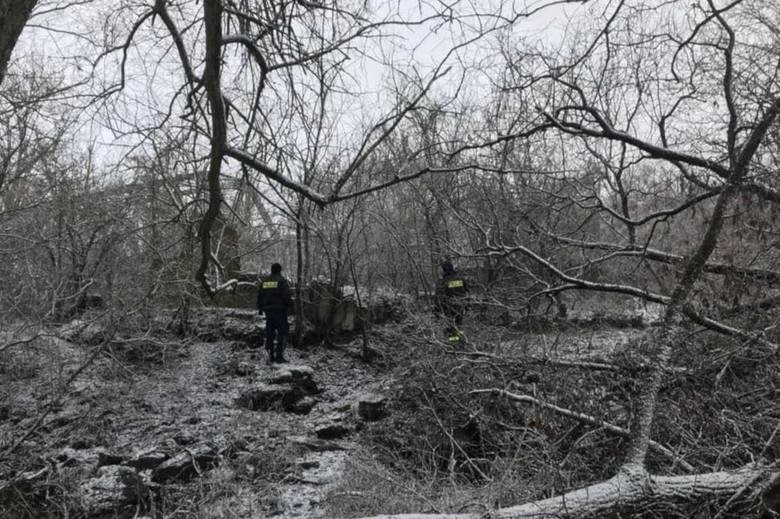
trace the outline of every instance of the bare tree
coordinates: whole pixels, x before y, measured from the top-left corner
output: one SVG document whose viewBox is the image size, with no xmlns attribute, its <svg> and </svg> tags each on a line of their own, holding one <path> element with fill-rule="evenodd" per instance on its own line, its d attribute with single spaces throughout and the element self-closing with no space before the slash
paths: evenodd
<svg viewBox="0 0 780 519">
<path fill-rule="evenodd" d="M 631 257 L 641 264 L 673 264 L 678 270 L 668 288 L 659 282 L 655 290 L 618 279 L 614 282 L 590 279 L 585 269 L 562 266 L 556 259 L 515 240 L 522 234 L 501 236 L 476 222 L 473 227 L 484 235 L 484 252 L 500 256 L 520 254 L 547 271 L 554 281 L 546 293 L 579 290 L 619 293 L 661 304 L 665 307 L 661 327 L 648 331 L 642 341 L 651 346 L 652 368 L 643 381 L 637 413 L 631 425 L 631 443 L 624 462 L 611 479 L 547 499 L 498 510 L 497 517 L 582 517 L 605 514 L 666 500 L 735 499 L 749 490 L 772 482 L 778 473 L 776 459 L 761 459 L 729 471 L 673 476 L 651 474 L 645 465 L 661 387 L 668 376 L 672 355 L 683 346 L 688 328 L 696 325 L 728 335 L 769 354 L 776 354 L 777 346 L 765 338 L 763 329 L 743 329 L 697 302 L 699 287 L 720 276 L 737 275 L 774 282 L 774 270 L 721 262 L 725 228 L 740 192 L 776 203 L 775 178 L 764 169 L 780 111 L 780 92 L 774 71 L 775 50 L 757 56 L 753 38 L 740 39 L 738 27 L 763 28 L 763 41 L 772 40 L 772 29 L 754 20 L 765 4 L 740 2 L 719 6 L 711 1 L 698 3 L 696 15 L 682 20 L 664 9 L 678 6 L 623 2 L 603 2 L 604 22 L 576 36 L 581 44 L 559 57 L 520 52 L 521 58 L 507 65 L 516 66 L 517 82 L 505 88 L 521 96 L 536 97 L 537 120 L 516 118 L 490 145 L 494 146 L 509 141 L 521 141 L 539 132 L 560 133 L 569 148 L 564 166 L 581 172 L 568 178 L 569 192 L 548 193 L 549 199 L 561 207 L 570 206 L 591 213 L 602 225 L 575 236 L 540 219 L 526 220 L 527 230 L 583 253 L 586 263 L 613 265 L 604 272 L 619 273 L 620 262 Z M 657 229 L 669 220 L 680 230 L 698 221 L 701 234 L 691 245 L 660 237 Z M 682 188 L 668 197 L 650 186 L 660 186 L 669 173 Z M 530 397 L 497 387 L 477 391 L 521 401 Z M 651 33 L 654 20 L 666 13 L 679 23 Z M 654 248 L 662 243 L 685 249 L 676 254 Z M 600 180 L 588 179 L 589 164 L 597 164 Z M 406 514 L 405 518 L 444 517 L 436 514 Z M 702 220 L 690 219 L 694 209 L 703 215 Z M 473 514 L 452 514 L 446 517 L 477 517 Z M 651 175 L 650 185 L 641 175 Z"/>
<path fill-rule="evenodd" d="M 193 275 L 210 296 L 236 282 L 225 277 L 216 234 L 228 224 L 227 210 L 238 220 L 242 202 L 226 194 L 240 178 L 242 189 L 295 224 L 300 283 L 315 267 L 307 259 L 315 247 L 329 251 L 334 279 L 356 276 L 356 255 L 349 253 L 368 209 L 359 203 L 333 205 L 382 192 L 395 201 L 413 200 L 421 210 L 372 211 L 389 238 L 403 244 L 409 258 L 436 249 L 418 270 L 430 268 L 438 256 L 474 247 L 485 265 L 509 265 L 531 281 L 531 300 L 575 290 L 618 294 L 664 306 L 662 326 L 648 331 L 642 340 L 652 346 L 637 413 L 629 430 L 515 392 L 510 386 L 482 387 L 473 392 L 536 405 L 630 438 L 632 443 L 614 477 L 560 495 L 496 511 L 498 517 L 588 516 L 614 512 L 673 497 L 685 500 L 733 497 L 777 477 L 776 459 L 765 459 L 726 470 L 696 473 L 697 467 L 679 462 L 684 474 L 652 474 L 645 463 L 651 448 L 672 459 L 676 454 L 651 438 L 661 386 L 672 371 L 671 357 L 683 345 L 687 329 L 699 327 L 737 339 L 740 343 L 773 355 L 778 351 L 764 330 L 706 302 L 706 295 L 747 279 L 760 285 L 754 303 L 764 310 L 778 305 L 769 291 L 780 279 L 766 236 L 777 232 L 768 214 L 757 214 L 752 200 L 774 207 L 780 200 L 776 176 L 780 103 L 777 78 L 776 13 L 769 2 L 743 0 L 724 5 L 702 0 L 688 16 L 682 2 L 605 1 L 595 4 L 592 19 L 564 49 L 532 49 L 511 39 L 512 28 L 530 12 L 476 16 L 483 25 L 420 75 L 405 74 L 393 100 L 341 144 L 323 137 L 324 128 L 342 121 L 327 99 L 350 82 L 344 60 L 364 52 L 364 37 L 392 35 L 392 26 L 452 23 L 452 5 L 414 20 L 373 19 L 363 5 L 294 1 L 173 3 L 160 0 L 153 4 L 123 5 L 113 28 L 124 37 L 119 45 L 109 44 L 97 61 L 118 60 L 116 80 L 94 103 L 110 113 L 121 95 L 132 96 L 131 65 L 145 62 L 134 50 L 153 40 L 148 58 L 156 67 L 175 54 L 179 79 L 151 119 L 154 129 L 180 125 L 191 148 L 197 187 L 190 211 L 177 178 L 164 183 L 174 215 L 187 219 L 187 239 L 196 220 L 200 253 Z M 504 73 L 478 122 L 466 123 L 467 109 L 449 111 L 436 91 L 457 52 L 499 30 L 509 34 L 501 51 Z M 69 288 L 60 297 L 80 296 L 91 273 L 100 271 L 102 244 L 114 249 L 116 233 L 104 226 L 78 228 L 90 212 L 63 211 L 62 229 L 74 254 L 69 262 L 53 261 Z M 113 112 L 117 133 L 137 136 L 140 148 L 156 134 L 134 121 L 129 130 Z M 734 239 L 727 231 L 743 231 L 734 214 L 758 229 Z M 156 187 L 171 165 L 150 168 Z M 161 237 L 151 234 L 149 250 L 159 251 Z M 155 205 L 148 213 L 153 222 L 165 212 Z M 415 239 L 392 235 L 410 227 Z M 307 114 L 309 101 L 319 110 Z M 409 513 L 407 518 L 435 516 Z M 746 309 L 738 302 L 730 310 Z"/>
</svg>

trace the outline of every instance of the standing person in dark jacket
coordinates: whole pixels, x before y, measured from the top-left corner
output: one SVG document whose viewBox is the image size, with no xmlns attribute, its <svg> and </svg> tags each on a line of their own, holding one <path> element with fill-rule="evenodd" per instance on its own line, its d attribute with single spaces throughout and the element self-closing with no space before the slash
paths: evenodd
<svg viewBox="0 0 780 519">
<path fill-rule="evenodd" d="M 288 311 L 293 306 L 292 293 L 288 281 L 281 275 L 282 267 L 278 262 L 271 265 L 271 274 L 262 278 L 259 286 L 257 302 L 258 311 L 265 314 L 266 324 L 265 328 L 266 348 L 268 352 L 268 363 L 279 362 L 288 362 L 283 356 L 289 329 L 288 320 Z"/>
<path fill-rule="evenodd" d="M 469 289 L 467 282 L 455 269 L 453 265 L 450 261 L 446 260 L 440 264 L 443 272 L 436 291 L 438 307 L 448 321 L 447 333 L 449 342 L 454 345 L 458 345 L 462 343 L 464 338 L 460 329 L 466 309 L 466 304 L 465 297 Z"/>
</svg>

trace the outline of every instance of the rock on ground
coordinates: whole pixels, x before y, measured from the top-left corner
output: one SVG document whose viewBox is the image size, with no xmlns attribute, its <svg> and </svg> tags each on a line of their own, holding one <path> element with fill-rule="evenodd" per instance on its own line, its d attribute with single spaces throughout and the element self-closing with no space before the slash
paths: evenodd
<svg viewBox="0 0 780 519">
<path fill-rule="evenodd" d="M 148 492 L 148 488 L 144 483 L 140 475 L 132 468 L 112 465 L 99 468 L 96 477 L 83 482 L 78 490 L 81 507 L 86 516 L 93 516 L 117 511 L 123 508 L 136 505 L 146 499 Z"/>
<path fill-rule="evenodd" d="M 360 396 L 357 403 L 357 414 L 360 419 L 369 422 L 377 421 L 387 416 L 386 399 L 384 396 L 375 394 L 365 394 Z"/>
<path fill-rule="evenodd" d="M 217 465 L 219 461 L 219 456 L 215 449 L 206 445 L 200 445 L 186 450 L 164 462 L 155 468 L 152 473 L 152 480 L 158 483 L 164 483 L 173 480 L 186 480 L 196 475 Z"/>
</svg>

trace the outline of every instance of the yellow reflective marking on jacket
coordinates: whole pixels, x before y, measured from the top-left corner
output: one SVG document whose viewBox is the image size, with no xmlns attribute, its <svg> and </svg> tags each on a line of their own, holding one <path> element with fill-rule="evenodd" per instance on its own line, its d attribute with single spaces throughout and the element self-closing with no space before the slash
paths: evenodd
<svg viewBox="0 0 780 519">
<path fill-rule="evenodd" d="M 462 279 L 455 279 L 447 282 L 447 287 L 451 289 L 454 288 L 461 288 L 465 285 Z"/>
<path fill-rule="evenodd" d="M 278 281 L 263 281 L 262 284 L 262 289 L 274 289 L 278 288 Z"/>
</svg>

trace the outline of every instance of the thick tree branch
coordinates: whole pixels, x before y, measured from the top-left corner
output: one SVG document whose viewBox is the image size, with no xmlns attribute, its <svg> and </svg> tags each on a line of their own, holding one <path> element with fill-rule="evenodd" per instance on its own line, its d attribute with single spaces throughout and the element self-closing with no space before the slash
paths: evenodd
<svg viewBox="0 0 780 519">
<path fill-rule="evenodd" d="M 181 33 L 176 26 L 169 13 L 166 6 L 166 0 L 156 0 L 154 8 L 154 13 L 159 15 L 170 34 L 176 47 L 179 58 L 187 80 L 191 84 L 193 89 L 201 82 L 201 78 L 196 76 L 184 43 Z"/>
<path fill-rule="evenodd" d="M 236 34 L 234 35 L 226 35 L 223 39 L 223 44 L 237 43 L 243 45 L 254 59 L 260 68 L 260 72 L 261 72 L 257 88 L 260 93 L 264 89 L 267 75 L 269 70 L 268 65 L 261 50 L 257 46 L 247 35 L 241 34 Z"/>
<path fill-rule="evenodd" d="M 729 169 L 714 161 L 647 142 L 631 134 L 614 128 L 593 108 L 582 105 L 573 105 L 558 108 L 555 115 L 545 111 L 542 112 L 545 118 L 552 124 L 562 131 L 575 135 L 582 135 L 597 138 L 602 138 L 625 143 L 645 152 L 652 157 L 674 163 L 680 163 L 707 169 L 714 172 L 719 176 L 724 178 L 729 175 Z M 594 117 L 600 129 L 591 128 L 579 122 L 561 120 L 558 115 L 570 111 L 584 112 Z"/>
<path fill-rule="evenodd" d="M 282 186 L 301 194 L 322 208 L 330 202 L 329 198 L 311 187 L 287 178 L 278 171 L 272 168 L 243 151 L 227 145 L 224 150 L 225 155 L 234 159 L 248 167 L 257 171 L 267 178 L 276 182 Z"/>
<path fill-rule="evenodd" d="M 529 404 L 555 412 L 555 413 L 580 422 L 599 427 L 612 434 L 625 438 L 631 438 L 631 432 L 628 430 L 586 414 L 574 411 L 551 404 L 529 395 L 517 394 L 501 389 L 496 388 L 472 390 L 469 394 L 491 394 L 505 397 L 515 402 Z M 668 448 L 650 439 L 649 445 L 654 451 L 660 454 L 675 464 L 679 464 L 686 472 L 694 472 L 694 467 L 682 459 Z"/>
<path fill-rule="evenodd" d="M 634 246 L 617 244 L 605 242 L 590 242 L 553 234 L 546 231 L 541 231 L 547 236 L 562 244 L 583 249 L 600 250 L 615 252 L 618 256 L 642 258 L 670 265 L 683 265 L 686 258 L 681 255 L 669 253 L 656 249 L 636 245 Z M 702 267 L 705 273 L 712 274 L 737 276 L 741 278 L 766 282 L 772 286 L 780 284 L 780 272 L 766 269 L 742 267 L 718 262 L 708 262 Z"/>
</svg>

